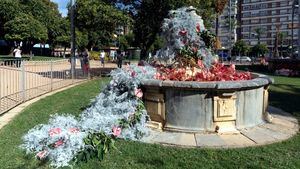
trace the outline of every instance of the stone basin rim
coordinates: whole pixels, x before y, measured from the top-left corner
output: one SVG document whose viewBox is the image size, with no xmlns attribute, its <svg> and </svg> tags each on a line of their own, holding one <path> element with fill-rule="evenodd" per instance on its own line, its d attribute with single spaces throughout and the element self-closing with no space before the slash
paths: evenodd
<svg viewBox="0 0 300 169">
<path fill-rule="evenodd" d="M 173 87 L 177 88 L 198 89 L 208 89 L 225 90 L 250 89 L 255 88 L 259 88 L 263 86 L 268 86 L 274 82 L 274 80 L 266 75 L 255 73 L 251 73 L 251 75 L 253 79 L 249 80 L 233 81 L 214 81 L 206 82 L 186 81 L 176 81 L 166 80 L 166 81 L 154 79 L 141 81 L 142 86 L 149 86 L 167 88 Z"/>
</svg>

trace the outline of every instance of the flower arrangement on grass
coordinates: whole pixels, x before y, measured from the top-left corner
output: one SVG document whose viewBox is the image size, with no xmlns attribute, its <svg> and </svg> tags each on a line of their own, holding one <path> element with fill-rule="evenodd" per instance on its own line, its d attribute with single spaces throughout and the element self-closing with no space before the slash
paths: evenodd
<svg viewBox="0 0 300 169">
<path fill-rule="evenodd" d="M 141 80 L 153 79 L 156 70 L 152 67 L 146 66 L 142 67 L 136 66 L 129 66 L 124 69 L 117 69 L 111 73 L 112 79 L 108 86 L 98 95 L 89 108 L 82 112 L 79 118 L 68 115 L 61 116 L 57 115 L 52 116 L 48 124 L 38 125 L 29 131 L 23 138 L 23 143 L 20 147 L 28 153 L 32 153 L 36 155 L 37 159 L 51 161 L 50 165 L 54 167 L 60 167 L 72 165 L 73 162 L 77 162 L 86 161 L 90 158 L 97 158 L 101 161 L 104 156 L 110 149 L 114 148 L 114 140 L 118 138 L 133 140 L 137 140 L 147 133 L 147 129 L 145 126 L 148 116 L 143 103 L 141 99 L 143 95 L 142 91 L 139 87 Z"/>
<path fill-rule="evenodd" d="M 223 64 L 218 62 L 217 58 L 213 56 L 211 50 L 215 43 L 215 36 L 205 29 L 202 18 L 196 14 L 195 8 L 191 7 L 185 7 L 177 10 L 170 11 L 169 18 L 165 19 L 162 28 L 162 36 L 166 41 L 165 45 L 161 50 L 159 56 L 159 60 L 165 62 L 165 64 L 154 64 L 158 71 L 155 78 L 161 80 L 195 81 L 223 81 L 246 80 L 252 79 L 249 72 L 237 72 L 234 65 L 226 66 Z"/>
</svg>

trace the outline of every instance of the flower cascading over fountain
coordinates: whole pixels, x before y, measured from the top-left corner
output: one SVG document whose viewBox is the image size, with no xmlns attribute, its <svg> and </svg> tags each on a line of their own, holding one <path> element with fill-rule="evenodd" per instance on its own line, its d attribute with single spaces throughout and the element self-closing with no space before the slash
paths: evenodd
<svg viewBox="0 0 300 169">
<path fill-rule="evenodd" d="M 161 80 L 193 81 L 223 81 L 246 80 L 252 79 L 249 72 L 237 72 L 234 65 L 226 66 L 218 61 L 217 57 L 214 56 L 211 51 L 215 42 L 215 37 L 210 32 L 206 30 L 201 17 L 196 13 L 196 9 L 192 7 L 184 7 L 169 12 L 169 18 L 165 18 L 162 28 L 162 32 L 161 36 L 165 39 L 165 46 L 159 51 L 158 60 L 165 61 L 166 65 L 158 64 L 154 64 L 158 71 L 155 78 Z"/>
<path fill-rule="evenodd" d="M 89 108 L 82 112 L 79 118 L 69 115 L 53 115 L 47 124 L 37 125 L 26 134 L 23 138 L 23 143 L 20 147 L 28 153 L 32 153 L 40 160 L 49 160 L 52 167 L 60 167 L 72 165 L 73 162 L 89 161 L 89 157 L 94 158 L 103 159 L 104 154 L 114 147 L 114 139 L 119 138 L 134 140 L 139 140 L 148 130 L 145 125 L 148 117 L 143 103 L 141 99 L 143 95 L 142 91 L 139 87 L 141 80 L 153 79 L 156 71 L 153 67 L 147 66 L 142 67 L 136 66 L 129 66 L 123 69 L 119 69 L 115 70 L 111 73 L 112 79 L 105 89 L 97 96 Z"/>
</svg>

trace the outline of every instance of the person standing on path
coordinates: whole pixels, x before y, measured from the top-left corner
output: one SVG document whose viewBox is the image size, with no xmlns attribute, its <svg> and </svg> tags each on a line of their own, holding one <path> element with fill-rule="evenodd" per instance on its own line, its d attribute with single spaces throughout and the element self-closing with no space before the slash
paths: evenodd
<svg viewBox="0 0 300 169">
<path fill-rule="evenodd" d="M 83 60 L 83 70 L 84 76 L 89 75 L 89 54 L 87 49 L 86 48 L 82 54 Z"/>
<path fill-rule="evenodd" d="M 21 54 L 22 50 L 21 52 L 20 47 L 17 47 L 16 50 L 15 48 L 13 52 L 16 60 L 16 67 L 20 67 L 21 63 L 21 58 L 22 58 Z"/>
<path fill-rule="evenodd" d="M 100 52 L 100 58 L 101 66 L 105 67 L 104 66 L 105 54 L 105 52 L 103 50 Z"/>
<path fill-rule="evenodd" d="M 122 65 L 123 55 L 119 49 L 117 52 L 117 64 L 118 68 L 122 68 Z"/>
</svg>

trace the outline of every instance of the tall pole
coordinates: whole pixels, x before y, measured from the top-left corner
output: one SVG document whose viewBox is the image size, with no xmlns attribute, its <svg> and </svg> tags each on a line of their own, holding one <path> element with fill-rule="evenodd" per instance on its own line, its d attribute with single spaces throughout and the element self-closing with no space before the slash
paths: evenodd
<svg viewBox="0 0 300 169">
<path fill-rule="evenodd" d="M 232 23 L 230 22 L 232 22 L 231 18 L 232 20 L 231 15 L 231 0 L 229 0 L 229 39 L 230 37 L 229 42 L 229 49 L 228 54 L 230 58 L 231 56 L 231 51 L 232 37 Z"/>
<path fill-rule="evenodd" d="M 298 49 L 298 59 L 300 59 L 300 0 L 298 0 L 298 23 L 297 27 L 298 31 L 298 45 L 297 43 Z"/>
<path fill-rule="evenodd" d="M 291 37 L 292 45 L 291 43 L 292 49 L 292 54 L 294 50 L 294 37 L 293 39 L 294 33 L 294 18 L 295 10 L 296 0 L 294 0 L 292 8 L 292 33 Z"/>
<path fill-rule="evenodd" d="M 75 62 L 76 64 L 75 59 L 75 32 L 74 19 L 74 15 L 75 9 L 74 0 L 71 0 L 71 10 L 70 14 L 71 26 L 71 75 L 73 80 L 75 77 Z"/>
</svg>

